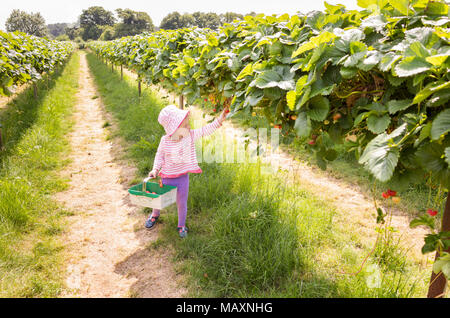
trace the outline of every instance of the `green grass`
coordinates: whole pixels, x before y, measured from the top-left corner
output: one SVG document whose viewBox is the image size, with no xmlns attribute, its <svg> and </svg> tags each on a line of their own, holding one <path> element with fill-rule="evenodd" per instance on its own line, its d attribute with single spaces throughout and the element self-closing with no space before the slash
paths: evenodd
<svg viewBox="0 0 450 318">
<path fill-rule="evenodd" d="M 42 81 L 38 85 L 39 98 L 34 99 L 32 88 L 27 89 L 11 101 L 0 114 L 0 121 L 3 126 L 3 137 L 6 150 L 0 153 L 0 297 L 53 297 L 58 295 L 63 287 L 61 272 L 62 259 L 61 255 L 62 245 L 57 236 L 64 230 L 63 216 L 69 213 L 51 199 L 51 195 L 66 188 L 66 181 L 59 178 L 56 173 L 67 163 L 60 159 L 69 149 L 65 136 L 71 127 L 70 113 L 75 101 L 78 79 L 79 53 L 74 53 L 68 62 L 51 76 L 49 86 Z"/>
<path fill-rule="evenodd" d="M 233 164 L 201 163 L 203 174 L 190 176 L 187 225 L 190 231 L 187 239 L 180 239 L 176 231 L 177 221 L 176 206 L 170 206 L 161 216 L 161 236 L 156 243 L 145 247 L 156 252 L 170 244 L 175 250 L 174 260 L 176 268 L 186 275 L 189 295 L 193 297 L 404 297 L 423 296 L 428 272 L 425 279 L 419 268 L 404 257 L 404 252 L 393 243 L 379 248 L 369 260 L 369 264 L 379 264 L 381 288 L 368 288 L 367 281 L 370 274 L 364 270 L 358 275 L 339 274 L 342 270 L 351 273 L 357 271 L 361 263 L 372 247 L 361 242 L 357 232 L 347 224 L 340 224 L 335 221 L 336 213 L 332 206 L 301 187 L 300 183 L 288 184 L 286 173 L 274 174 L 260 164 Z M 159 112 L 167 103 L 150 90 L 144 88 L 142 98 L 137 98 L 137 86 L 127 75 L 122 82 L 118 72 L 113 73 L 92 54 L 88 54 L 88 61 L 107 111 L 117 119 L 118 129 L 115 134 L 125 138 L 124 146 L 129 159 L 139 168 L 135 181 L 141 180 L 152 167 L 154 155 L 164 131 L 156 120 Z M 220 131 L 216 133 L 210 141 L 220 136 Z M 393 263 L 397 266 L 384 266 Z"/>
<path fill-rule="evenodd" d="M 336 160 L 328 163 L 326 173 L 332 176 L 358 186 L 365 194 L 371 197 L 374 192 L 378 201 L 387 207 L 391 207 L 395 206 L 405 212 L 413 216 L 416 216 L 423 213 L 429 208 L 434 206 L 433 200 L 437 194 L 437 190 L 433 190 L 427 186 L 425 181 L 417 184 L 412 184 L 403 189 L 399 189 L 395 183 L 391 182 L 383 183 L 377 182 L 363 166 L 358 163 L 353 152 L 348 152 L 345 144 L 341 144 L 336 146 L 339 155 Z M 294 138 L 290 136 L 284 137 L 280 135 L 280 144 L 281 148 L 288 151 L 300 160 L 308 162 L 310 165 L 317 166 L 316 161 L 312 153 L 308 150 L 308 146 L 305 139 L 301 138 Z M 262 127 L 270 129 L 269 123 L 264 117 L 258 116 L 253 116 L 246 112 L 242 112 L 232 118 L 232 122 L 243 127 Z M 401 203 L 397 206 L 389 200 L 383 200 L 380 194 L 390 188 L 396 190 L 401 198 Z M 443 211 L 445 202 L 446 194 L 442 192 L 442 206 L 440 210 Z"/>
</svg>

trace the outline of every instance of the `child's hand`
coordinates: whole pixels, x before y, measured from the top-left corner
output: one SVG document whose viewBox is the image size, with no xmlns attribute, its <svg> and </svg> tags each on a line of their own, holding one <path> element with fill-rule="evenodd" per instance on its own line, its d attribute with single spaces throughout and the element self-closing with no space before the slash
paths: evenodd
<svg viewBox="0 0 450 318">
<path fill-rule="evenodd" d="M 229 106 L 227 106 L 227 108 L 226 106 L 222 112 L 219 117 L 219 121 L 222 123 L 226 118 L 226 117 L 229 112 Z"/>
<path fill-rule="evenodd" d="M 154 179 L 152 178 L 156 178 L 158 174 L 158 171 L 157 170 L 153 170 L 149 172 L 148 177 Z"/>
</svg>

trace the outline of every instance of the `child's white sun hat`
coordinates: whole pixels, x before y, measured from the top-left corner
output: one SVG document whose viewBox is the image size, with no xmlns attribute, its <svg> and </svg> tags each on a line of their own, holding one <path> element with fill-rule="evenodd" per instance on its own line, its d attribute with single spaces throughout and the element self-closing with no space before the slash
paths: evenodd
<svg viewBox="0 0 450 318">
<path fill-rule="evenodd" d="M 162 109 L 158 117 L 158 121 L 164 128 L 167 135 L 170 136 L 176 131 L 187 116 L 190 110 L 184 110 L 177 108 L 174 104 L 169 105 Z"/>
</svg>

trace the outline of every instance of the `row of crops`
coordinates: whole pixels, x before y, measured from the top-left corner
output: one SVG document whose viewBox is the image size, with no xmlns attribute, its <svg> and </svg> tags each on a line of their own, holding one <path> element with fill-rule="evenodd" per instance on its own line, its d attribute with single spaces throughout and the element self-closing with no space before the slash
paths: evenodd
<svg viewBox="0 0 450 318">
<path fill-rule="evenodd" d="M 450 197 L 447 192 L 450 187 L 450 72 L 450 17 L 447 3 L 439 0 L 357 0 L 362 10 L 348 10 L 342 5 L 325 4 L 325 12 L 314 11 L 307 14 L 246 17 L 242 20 L 226 24 L 217 31 L 198 28 L 160 31 L 106 42 L 91 42 L 90 47 L 97 55 L 116 65 L 124 65 L 136 71 L 140 80 L 161 85 L 171 91 L 186 97 L 189 104 L 197 104 L 218 109 L 226 104 L 230 106 L 232 116 L 239 112 L 256 113 L 265 117 L 286 136 L 305 138 L 307 147 L 314 152 L 319 166 L 325 169 L 328 162 L 337 158 L 336 145 L 344 142 L 376 179 L 382 182 L 390 181 L 400 190 L 424 180 L 438 193 L 434 201 L 437 209 L 443 208 L 447 196 L 441 231 L 437 230 L 439 221 L 427 212 L 412 221 L 411 226 L 426 225 L 431 233 L 426 236 L 423 253 L 438 251 L 430 293 L 433 297 L 441 293 L 446 283 L 441 274 L 450 277 Z M 383 222 L 384 210 L 377 207 L 377 222 Z"/>
<path fill-rule="evenodd" d="M 203 102 L 205 97 L 220 105 L 231 103 L 232 115 L 240 111 L 257 112 L 282 129 L 282 134 L 294 134 L 311 139 L 310 146 L 316 154 L 318 164 L 323 167 L 337 156 L 334 146 L 350 135 L 355 136 L 354 148 L 356 154 L 378 180 L 385 181 L 394 178 L 404 184 L 423 178 L 424 172 L 431 172 L 435 182 L 450 187 L 450 139 L 447 133 L 450 129 L 450 110 L 448 104 L 450 93 L 449 71 L 450 40 L 448 4 L 437 1 L 416 1 L 412 4 L 401 5 L 402 1 L 384 1 L 383 7 L 369 5 L 371 1 L 363 1 L 368 5 L 364 11 L 346 10 L 344 6 L 326 4 L 326 12 L 315 11 L 305 15 L 260 16 L 250 17 L 225 25 L 217 31 L 196 28 L 165 31 L 128 37 L 109 42 L 94 42 L 89 45 L 95 52 L 117 65 L 125 65 L 135 70 L 143 80 L 163 86 L 186 97 L 189 104 Z"/>
<path fill-rule="evenodd" d="M 15 88 L 20 85 L 30 82 L 34 82 L 42 78 L 43 73 L 51 73 L 57 65 L 61 65 L 68 57 L 74 48 L 74 44 L 70 42 L 53 41 L 19 32 L 7 33 L 0 30 L 0 96 L 9 96 L 14 93 Z"/>
</svg>

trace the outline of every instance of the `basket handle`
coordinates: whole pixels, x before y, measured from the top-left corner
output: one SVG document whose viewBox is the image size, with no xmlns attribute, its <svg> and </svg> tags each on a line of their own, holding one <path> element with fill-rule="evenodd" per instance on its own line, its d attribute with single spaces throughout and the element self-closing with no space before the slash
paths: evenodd
<svg viewBox="0 0 450 318">
<path fill-rule="evenodd" d="M 163 186 L 162 182 L 162 178 L 160 177 L 153 178 L 147 177 L 143 179 L 142 193 L 143 192 L 147 191 L 146 190 L 146 184 L 149 180 L 154 179 L 159 179 L 159 185 L 161 189 Z"/>
<path fill-rule="evenodd" d="M 150 179 L 150 177 L 147 177 L 143 179 L 143 181 L 142 192 L 146 192 L 146 184 Z"/>
</svg>

